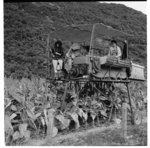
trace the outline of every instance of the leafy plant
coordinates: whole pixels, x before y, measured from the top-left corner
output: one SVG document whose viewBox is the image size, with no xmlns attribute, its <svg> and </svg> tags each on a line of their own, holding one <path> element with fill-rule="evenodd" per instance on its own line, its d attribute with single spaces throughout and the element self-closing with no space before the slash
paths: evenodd
<svg viewBox="0 0 150 148">
<path fill-rule="evenodd" d="M 42 127 L 49 133 L 45 133 L 47 136 L 52 132 L 48 130 L 49 126 L 53 124 L 53 137 L 57 135 L 58 131 L 69 129 L 72 120 L 75 124 L 75 128 L 77 129 L 81 127 L 81 119 L 87 128 L 90 119 L 92 122 L 93 127 L 100 124 L 100 120 L 106 121 L 106 119 L 111 120 L 112 116 L 117 114 L 121 109 L 122 104 L 125 100 L 128 104 L 127 93 L 126 89 L 124 85 L 115 85 L 112 93 L 108 92 L 107 96 L 99 89 L 89 87 L 88 93 L 79 98 L 79 89 L 77 94 L 74 88 L 68 92 L 70 97 L 65 104 L 65 110 L 61 111 L 62 96 L 64 89 L 63 84 L 59 85 L 49 85 L 49 87 L 44 79 L 37 78 L 33 78 L 30 80 L 25 78 L 20 80 L 9 78 L 5 78 L 5 94 L 4 98 L 5 114 L 5 139 L 7 145 L 13 142 L 24 140 L 28 140 L 31 135 L 30 129 L 33 129 L 37 136 L 39 135 Z M 135 109 L 137 108 L 142 109 L 144 101 L 144 97 L 145 97 L 140 85 L 132 85 L 131 89 L 132 91 L 132 105 Z M 48 114 L 50 110 L 54 112 L 53 117 L 55 119 L 49 119 Z M 104 89 L 107 91 L 110 89 L 108 84 Z M 114 121 L 120 121 L 115 118 Z M 128 105 L 129 111 L 131 107 Z M 97 121 L 97 124 L 94 123 Z"/>
<path fill-rule="evenodd" d="M 25 137 L 25 138 L 29 137 L 30 133 L 30 132 L 25 130 L 27 125 L 35 129 L 36 133 L 39 127 L 36 125 L 36 121 L 42 121 L 39 119 L 43 119 L 46 123 L 47 119 L 48 118 L 43 118 L 43 116 L 46 110 L 50 108 L 52 106 L 50 105 L 54 100 L 55 94 L 51 92 L 48 88 L 46 89 L 45 81 L 42 79 L 36 79 L 36 78 L 31 81 L 25 78 L 20 81 L 10 78 L 6 79 L 5 77 L 5 111 L 6 117 L 5 121 L 6 123 L 6 127 L 5 131 L 7 135 L 8 134 L 10 129 L 13 130 L 13 126 L 18 126 L 20 130 L 21 131 L 15 131 L 13 138 L 15 140 L 21 137 Z M 24 129 L 24 135 L 22 135 L 22 130 L 20 129 Z M 21 125 L 25 125 L 22 128 Z"/>
</svg>

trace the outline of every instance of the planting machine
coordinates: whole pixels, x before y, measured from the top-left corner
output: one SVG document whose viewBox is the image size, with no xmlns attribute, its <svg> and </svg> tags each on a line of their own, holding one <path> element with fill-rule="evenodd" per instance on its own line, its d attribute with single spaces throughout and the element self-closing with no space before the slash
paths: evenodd
<svg viewBox="0 0 150 148">
<path fill-rule="evenodd" d="M 89 53 L 86 55 L 82 55 L 74 58 L 72 63 L 72 67 L 66 72 L 65 67 L 63 68 L 62 73 L 65 69 L 65 75 L 60 74 L 60 78 L 56 80 L 52 77 L 53 70 L 52 66 L 48 71 L 47 78 L 51 80 L 57 81 L 63 81 L 65 85 L 64 99 L 62 105 L 61 109 L 63 110 L 65 106 L 65 100 L 66 94 L 71 88 L 75 88 L 75 90 L 78 94 L 82 96 L 83 89 L 85 90 L 85 94 L 88 95 L 90 94 L 86 94 L 86 88 L 91 89 L 91 95 L 94 90 L 92 89 L 94 85 L 96 89 L 106 96 L 112 92 L 113 86 L 116 83 L 124 83 L 127 89 L 129 101 L 129 104 L 131 109 L 132 119 L 133 123 L 138 124 L 141 120 L 139 114 L 135 113 L 135 111 L 132 107 L 131 96 L 130 94 L 129 83 L 133 81 L 145 81 L 144 74 L 144 67 L 140 65 L 136 64 L 129 60 L 128 55 L 126 59 L 119 59 L 115 57 L 107 56 L 108 55 L 102 56 L 94 55 L 93 52 L 94 48 L 93 47 L 93 42 L 95 38 L 99 38 L 104 36 L 114 38 L 112 39 L 119 37 L 127 40 L 131 35 L 118 30 L 112 28 L 112 27 L 101 24 L 97 24 L 91 25 L 86 24 L 84 25 L 77 25 L 67 26 L 60 29 L 56 31 L 49 35 L 52 38 L 60 39 L 64 41 L 72 42 L 77 43 L 83 43 L 89 41 L 90 43 Z"/>
</svg>

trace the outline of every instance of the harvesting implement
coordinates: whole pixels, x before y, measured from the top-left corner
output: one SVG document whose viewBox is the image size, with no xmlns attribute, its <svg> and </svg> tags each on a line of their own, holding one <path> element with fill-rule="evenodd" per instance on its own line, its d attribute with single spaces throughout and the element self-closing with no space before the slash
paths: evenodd
<svg viewBox="0 0 150 148">
<path fill-rule="evenodd" d="M 118 58 L 112 57 L 105 55 L 99 55 L 101 56 L 94 55 L 94 49 L 93 45 L 94 39 L 103 37 L 107 37 L 116 38 L 118 37 L 126 39 L 133 36 L 118 30 L 111 28 L 113 27 L 102 25 L 104 24 L 95 24 L 93 25 L 86 24 L 82 25 L 78 25 L 66 26 L 50 34 L 50 37 L 53 38 L 60 39 L 64 41 L 79 43 L 83 43 L 89 41 L 90 43 L 89 53 L 86 55 L 82 55 L 77 57 L 73 59 L 72 67 L 71 69 L 67 71 L 67 78 L 65 73 L 65 77 L 61 77 L 61 81 L 65 82 L 66 86 L 65 85 L 66 88 L 64 94 L 64 100 L 62 104 L 62 111 L 64 108 L 66 94 L 68 89 L 71 88 L 75 87 L 77 94 L 82 95 L 82 92 L 84 89 L 91 88 L 91 94 L 93 91 L 93 87 L 97 88 L 97 90 L 101 92 L 104 96 L 111 95 L 109 94 L 113 91 L 110 88 L 116 83 L 124 83 L 127 88 L 128 95 L 130 108 L 131 108 L 132 119 L 134 119 L 134 111 L 132 107 L 131 98 L 129 87 L 129 83 L 132 81 L 145 81 L 144 74 L 144 66 L 139 65 L 134 63 L 127 57 L 126 59 L 122 59 L 118 60 Z M 134 120 L 134 124 L 138 123 Z M 136 117 L 138 117 L 137 114 L 136 113 Z M 137 118 L 138 122 L 140 120 Z M 52 72 L 52 69 L 49 70 Z M 59 80 L 54 80 L 57 81 Z"/>
</svg>

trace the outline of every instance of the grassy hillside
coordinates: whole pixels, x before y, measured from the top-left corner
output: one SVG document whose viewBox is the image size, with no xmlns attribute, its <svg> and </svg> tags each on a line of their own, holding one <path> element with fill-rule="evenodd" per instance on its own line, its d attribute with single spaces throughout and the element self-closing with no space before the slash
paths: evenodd
<svg viewBox="0 0 150 148">
<path fill-rule="evenodd" d="M 57 29 L 61 26 L 68 24 L 95 23 L 103 23 L 112 27 L 134 35 L 134 37 L 129 40 L 129 55 L 131 59 L 135 62 L 140 64 L 146 66 L 147 62 L 147 37 L 146 33 L 147 25 L 146 15 L 142 13 L 132 9 L 120 4 L 107 4 L 95 2 L 59 2 L 55 3 L 41 2 L 33 2 L 29 3 L 4 3 L 4 53 L 5 75 L 10 76 L 13 72 L 19 77 L 25 76 L 29 76 L 33 74 L 41 76 L 46 76 L 46 69 L 42 65 L 45 59 L 46 55 L 45 51 L 46 47 L 46 41 L 47 33 L 53 31 Z"/>
</svg>

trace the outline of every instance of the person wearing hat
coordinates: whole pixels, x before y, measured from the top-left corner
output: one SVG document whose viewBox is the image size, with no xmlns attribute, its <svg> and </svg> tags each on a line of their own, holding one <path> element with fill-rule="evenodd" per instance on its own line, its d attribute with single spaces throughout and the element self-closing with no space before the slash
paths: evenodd
<svg viewBox="0 0 150 148">
<path fill-rule="evenodd" d="M 68 59 L 68 60 L 65 67 L 67 69 L 65 70 L 70 70 L 72 66 L 72 62 L 74 58 L 80 56 L 81 53 L 80 52 L 81 47 L 80 46 L 78 43 L 73 43 L 70 47 L 66 55 L 66 56 Z"/>
<path fill-rule="evenodd" d="M 75 43 L 71 45 L 66 55 L 67 57 L 71 57 L 72 59 L 80 55 L 80 48 L 81 48 L 79 44 L 77 43 Z"/>
<path fill-rule="evenodd" d="M 111 43 L 111 45 L 109 49 L 108 56 L 117 57 L 119 60 L 121 56 L 121 50 L 119 46 L 117 45 L 117 41 L 116 40 L 112 40 Z"/>
<path fill-rule="evenodd" d="M 53 60 L 52 60 L 54 68 L 55 77 L 56 79 L 58 75 L 58 71 L 62 69 L 63 59 L 62 61 L 63 56 L 63 52 L 62 43 L 60 40 L 57 40 L 55 43 L 53 49 L 52 47 L 52 52 Z"/>
</svg>

